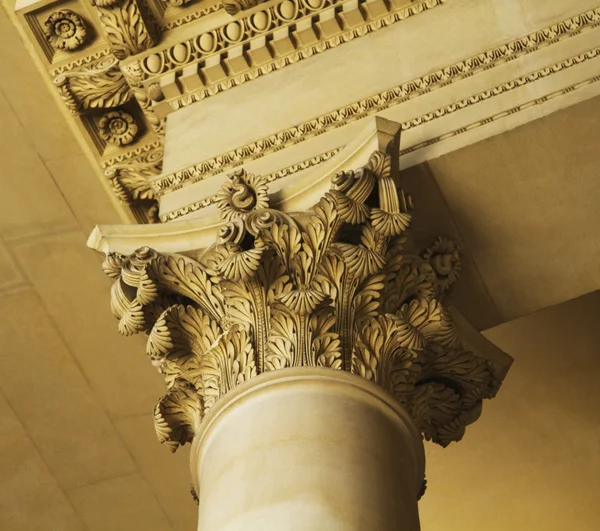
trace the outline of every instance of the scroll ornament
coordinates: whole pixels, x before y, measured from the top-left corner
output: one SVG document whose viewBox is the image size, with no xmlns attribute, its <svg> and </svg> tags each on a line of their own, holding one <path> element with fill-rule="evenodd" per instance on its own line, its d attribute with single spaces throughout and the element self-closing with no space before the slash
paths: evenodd
<svg viewBox="0 0 600 531">
<path fill-rule="evenodd" d="M 72 70 L 60 75 L 53 80 L 65 104 L 72 114 L 77 115 L 90 109 L 99 108 L 113 108 L 128 102 L 132 96 L 130 88 L 119 68 L 119 61 L 113 56 L 100 58 L 101 59 L 79 70 Z"/>
<path fill-rule="evenodd" d="M 501 380 L 490 360 L 464 347 L 445 302 L 448 290 L 456 280 L 460 269 L 460 257 L 455 242 L 441 238 L 419 255 L 405 251 L 412 201 L 395 183 L 391 156 L 376 150 L 363 168 L 334 175 L 330 189 L 311 210 L 289 214 L 269 207 L 266 182 L 241 170 L 231 175 L 219 195 L 218 205 L 227 223 L 220 230 L 218 240 L 210 248 L 186 255 L 158 253 L 144 246 L 131 255 L 108 254 L 102 268 L 114 281 L 110 303 L 122 334 L 148 333 L 147 353 L 155 367 L 164 375 L 168 391 L 155 407 L 155 426 L 158 439 L 174 450 L 192 440 L 204 413 L 233 388 L 261 373 L 290 367 L 317 366 L 353 373 L 375 383 L 392 393 L 408 410 L 424 437 L 444 446 L 461 438 L 467 426 L 479 416 L 482 399 L 494 397 Z"/>
<path fill-rule="evenodd" d="M 157 146 L 135 157 L 128 159 L 122 163 L 113 165 L 105 168 L 104 173 L 109 180 L 115 193 L 122 203 L 135 207 L 145 213 L 142 222 L 155 223 L 160 222 L 158 215 L 158 203 L 149 182 L 151 178 L 159 174 L 161 170 L 164 153 L 162 146 Z"/>
</svg>

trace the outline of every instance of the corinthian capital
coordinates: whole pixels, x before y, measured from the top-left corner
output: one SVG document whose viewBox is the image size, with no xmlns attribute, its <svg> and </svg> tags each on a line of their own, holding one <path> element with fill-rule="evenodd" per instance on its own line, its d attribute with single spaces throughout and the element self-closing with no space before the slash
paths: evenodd
<svg viewBox="0 0 600 531">
<path fill-rule="evenodd" d="M 352 373 L 381 386 L 395 397 L 410 414 L 424 437 L 444 446 L 461 438 L 467 426 L 479 417 L 482 400 L 495 396 L 511 358 L 497 351 L 466 323 L 449 303 L 448 295 L 460 273 L 460 254 L 457 243 L 440 236 L 428 249 L 414 250 L 409 243 L 412 200 L 399 186 L 398 163 L 399 128 L 387 123 L 377 134 L 375 148 L 361 165 L 333 173 L 319 201 L 298 211 L 298 196 L 293 191 L 287 200 L 269 193 L 265 180 L 241 170 L 229 176 L 216 200 L 224 221 L 212 246 L 184 253 L 160 253 L 144 246 L 128 256 L 110 252 L 103 267 L 114 280 L 111 303 L 122 334 L 148 333 L 147 355 L 166 379 L 167 393 L 154 408 L 158 439 L 173 449 L 192 440 L 203 415 L 226 393 L 259 374 L 294 367 L 321 367 Z"/>
</svg>

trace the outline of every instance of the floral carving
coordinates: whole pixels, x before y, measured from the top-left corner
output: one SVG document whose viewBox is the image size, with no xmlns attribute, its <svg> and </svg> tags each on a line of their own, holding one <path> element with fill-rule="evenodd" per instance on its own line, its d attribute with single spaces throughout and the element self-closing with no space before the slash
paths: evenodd
<svg viewBox="0 0 600 531">
<path fill-rule="evenodd" d="M 98 13 L 106 38 L 113 53 L 120 61 L 130 56 L 142 52 L 155 44 L 155 40 L 151 34 L 146 20 L 136 0 L 94 0 L 94 4 Z"/>
<path fill-rule="evenodd" d="M 44 23 L 44 32 L 47 39 L 51 46 L 57 50 L 67 50 L 71 51 L 75 50 L 81 46 L 85 40 L 87 32 L 86 25 L 82 17 L 70 10 L 62 10 L 52 13 Z"/>
<path fill-rule="evenodd" d="M 195 427 L 220 396 L 258 374 L 287 367 L 318 366 L 354 373 L 385 388 L 404 405 L 425 437 L 443 445 L 461 439 L 466 426 L 478 417 L 482 400 L 494 396 L 501 382 L 503 368 L 471 349 L 443 301 L 461 266 L 457 247 L 448 239 L 439 239 L 420 255 L 405 252 L 406 232 L 411 221 L 411 201 L 395 183 L 394 155 L 376 150 L 364 167 L 335 175 L 330 189 L 311 210 L 289 214 L 270 208 L 266 186 L 260 178 L 239 171 L 229 177 L 219 195 L 219 205 L 226 223 L 213 245 L 190 256 L 157 253 L 145 247 L 128 256 L 108 255 L 103 269 L 115 282 L 110 300 L 122 334 L 149 333 L 147 354 L 164 377 L 169 391 L 154 411 L 158 438 L 173 450 L 193 439 Z"/>
<path fill-rule="evenodd" d="M 228 14 L 233 16 L 241 11 L 250 9 L 266 1 L 267 0 L 223 0 L 223 6 L 225 10 Z"/>
<path fill-rule="evenodd" d="M 123 104 L 130 100 L 132 95 L 130 88 L 119 68 L 118 61 L 114 56 L 101 58 L 101 59 L 79 70 L 69 71 L 55 78 L 54 83 L 58 88 L 61 96 L 67 107 L 74 115 L 93 108 L 112 108 Z"/>
<path fill-rule="evenodd" d="M 442 288 L 446 289 L 457 280 L 461 269 L 461 264 L 459 251 L 457 243 L 453 240 L 443 237 L 439 237 L 432 246 L 423 253 L 423 258 L 429 262 L 436 273 L 437 281 Z"/>
<path fill-rule="evenodd" d="M 267 183 L 265 179 L 251 174 L 247 174 L 245 170 L 241 169 L 229 175 L 226 182 L 218 194 L 216 203 L 222 213 L 224 219 L 230 221 L 238 217 L 244 218 L 250 211 L 264 209 L 268 205 L 267 188 Z"/>
<path fill-rule="evenodd" d="M 98 123 L 99 132 L 102 139 L 111 144 L 121 146 L 131 144 L 135 139 L 138 132 L 138 127 L 133 117 L 127 112 L 120 110 L 116 110 L 105 113 L 101 118 Z"/>
</svg>

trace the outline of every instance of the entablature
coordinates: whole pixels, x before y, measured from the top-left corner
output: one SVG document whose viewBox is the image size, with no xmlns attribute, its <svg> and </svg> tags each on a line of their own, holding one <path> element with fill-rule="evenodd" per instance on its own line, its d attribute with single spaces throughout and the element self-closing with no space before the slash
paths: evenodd
<svg viewBox="0 0 600 531">
<path fill-rule="evenodd" d="M 486 0 L 477 3 L 452 0 L 304 0 L 234 1 L 98 0 L 93 4 L 78 0 L 17 2 L 15 8 L 24 30 L 74 125 L 103 178 L 108 180 L 118 198 L 128 206 L 138 222 L 163 222 L 189 218 L 214 203 L 215 193 L 226 174 L 242 164 L 261 172 L 270 183 L 296 177 L 337 155 L 361 127 L 360 122 L 376 114 L 401 123 L 406 139 L 401 153 L 403 168 L 497 133 L 599 93 L 600 9 L 596 0 L 583 0 L 567 10 L 561 2 L 536 0 L 518 9 Z"/>
<path fill-rule="evenodd" d="M 371 116 L 381 116 L 401 124 L 405 140 L 400 153 L 401 166 L 405 168 L 498 133 L 600 93 L 600 76 L 600 9 L 596 8 L 536 30 L 432 70 L 426 67 L 471 51 L 478 52 L 488 39 L 474 27 L 453 47 L 453 37 L 441 34 L 448 21 L 442 10 L 429 14 L 427 27 L 441 35 L 438 43 L 405 57 L 399 50 L 409 48 L 419 25 L 392 28 L 371 36 L 367 54 L 359 41 L 206 101 L 201 105 L 188 107 L 169 116 L 164 169 L 161 175 L 151 179 L 150 184 L 160 202 L 160 219 L 164 221 L 193 218 L 216 201 L 216 193 L 226 175 L 240 166 L 265 178 L 279 187 L 291 186 L 306 173 L 325 164 L 355 137 Z M 470 13 L 465 6 L 464 15 L 484 17 L 481 5 L 472 4 Z M 495 13 L 488 3 L 487 22 L 494 21 Z M 379 92 L 371 92 L 376 85 L 384 88 Z M 370 61 L 369 53 L 379 60 Z M 400 84 L 389 87 L 396 79 Z M 499 36 L 503 28 L 496 27 Z"/>
<path fill-rule="evenodd" d="M 130 207 L 138 222 L 159 222 L 156 195 L 148 180 L 162 171 L 165 116 L 181 106 L 217 93 L 384 26 L 441 4 L 445 0 L 395 0 L 389 6 L 381 0 L 290 0 L 262 2 L 258 0 L 97 0 L 92 3 L 81 0 L 43 1 L 25 1 L 16 2 L 15 10 L 22 29 L 41 65 L 44 75 L 49 77 L 71 118 L 72 125 L 79 134 L 100 173 L 108 180 L 119 199 Z"/>
</svg>

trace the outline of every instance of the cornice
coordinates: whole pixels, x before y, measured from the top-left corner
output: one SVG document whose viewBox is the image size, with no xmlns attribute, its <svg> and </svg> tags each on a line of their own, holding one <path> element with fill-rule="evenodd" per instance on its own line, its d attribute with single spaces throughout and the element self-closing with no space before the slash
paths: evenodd
<svg viewBox="0 0 600 531">
<path fill-rule="evenodd" d="M 22 27 L 42 63 L 45 75 L 50 76 L 67 109 L 73 114 L 71 122 L 85 140 L 86 150 L 111 183 L 114 193 L 132 209 L 139 220 L 156 221 L 156 199 L 164 194 L 355 121 L 515 59 L 600 25 L 600 8 L 591 10 L 393 88 L 182 170 L 160 177 L 164 126 L 164 115 L 173 109 L 266 74 L 342 43 L 443 4 L 446 0 L 424 0 L 409 4 L 404 0 L 390 2 L 350 0 L 286 0 L 254 5 L 254 0 L 240 3 L 250 8 L 237 14 L 225 24 L 181 43 L 160 49 L 160 33 L 206 16 L 206 23 L 193 26 L 210 28 L 214 21 L 223 20 L 222 4 L 215 2 L 202 6 L 175 1 L 152 0 L 148 6 L 135 0 L 107 0 L 95 7 L 78 0 L 67 5 L 49 1 L 32 4 L 17 12 Z M 52 48 L 44 34 L 44 21 L 62 10 L 82 19 L 88 32 L 84 42 L 68 50 Z M 135 43 L 124 36 L 120 44 L 102 30 L 102 19 L 110 9 L 132 12 L 141 31 Z M 102 136 L 99 125 L 106 114 L 114 111 L 134 119 L 136 132 L 130 144 L 108 143 Z M 402 124 L 407 129 L 435 119 L 513 89 L 508 82 L 476 96 L 477 101 L 456 103 Z M 591 51 L 536 73 L 536 79 L 512 80 L 527 84 L 593 58 L 598 51 Z M 277 171 L 268 177 L 274 180 L 320 163 L 326 153 Z M 211 204 L 211 197 L 162 215 L 162 221 L 172 220 Z M 149 58 L 161 54 L 159 74 L 151 74 L 147 68 Z M 204 52 L 199 47 L 204 35 L 213 35 L 211 47 Z M 179 76 L 170 85 L 159 78 L 166 75 Z M 174 87 L 183 87 L 184 94 L 174 94 Z M 216 81 L 215 74 L 220 68 L 224 76 Z M 207 67 L 215 69 L 209 77 L 205 76 Z M 195 73 L 190 74 L 190 66 L 199 65 Z M 137 205 L 138 197 L 144 197 L 143 205 Z M 119 61 L 114 53 L 122 57 L 134 55 Z"/>
<path fill-rule="evenodd" d="M 254 159 L 363 118 L 479 73 L 501 65 L 538 50 L 542 47 L 554 44 L 588 29 L 600 26 L 600 7 L 530 34 L 404 83 L 393 88 L 355 102 L 323 115 L 189 167 L 155 179 L 151 184 L 158 197 L 227 170 L 249 160 Z M 404 128 L 414 127 L 491 97 L 566 69 L 596 56 L 596 50 L 587 52 L 499 85 L 489 90 L 472 96 L 476 101 L 465 100 L 415 118 L 403 124 Z"/>
<path fill-rule="evenodd" d="M 400 156 L 404 156 L 427 147 L 460 135 L 477 128 L 508 117 L 536 106 L 541 105 L 551 100 L 585 88 L 600 81 L 600 75 L 592 77 L 537 98 L 525 102 L 521 104 L 479 120 L 472 122 L 467 125 L 445 133 L 441 135 L 431 138 L 426 141 L 401 150 L 400 151 Z M 600 57 L 600 48 L 594 50 L 595 54 L 594 57 Z"/>
<path fill-rule="evenodd" d="M 152 203 L 152 211 L 156 210 L 154 191 L 142 182 L 161 170 L 154 157 L 148 167 L 143 164 L 145 152 L 161 150 L 165 118 L 156 112 L 170 93 L 158 84 L 145 84 L 144 70 L 135 68 L 138 58 L 153 53 L 165 33 L 202 18 L 207 20 L 197 27 L 211 28 L 224 17 L 218 13 L 224 9 L 230 14 L 237 12 L 224 26 L 213 30 L 216 48 L 226 50 L 229 68 L 233 49 L 241 43 L 231 42 L 231 28 L 258 28 L 261 11 L 281 13 L 280 25 L 294 26 L 304 14 L 314 16 L 331 4 L 342 4 L 342 0 L 308 1 L 293 6 L 294 17 L 285 18 L 290 1 L 268 3 L 261 9 L 257 0 L 247 0 L 231 3 L 209 0 L 201 5 L 183 0 L 103 0 L 90 4 L 81 0 L 72 0 L 67 6 L 64 2 L 48 1 L 32 3 L 18 11 L 17 17 L 35 52 L 43 64 L 44 75 L 50 77 L 86 147 L 86 151 L 107 177 L 115 195 L 129 206 L 136 218 L 146 222 L 154 220 L 139 211 L 147 211 L 147 204 L 140 206 L 136 198 L 142 196 Z M 113 111 L 133 119 L 135 134 L 126 136 L 127 142 L 109 143 L 99 127 L 104 115 Z M 59 17 L 78 24 L 78 41 L 55 49 L 49 40 L 58 38 L 47 34 L 45 23 Z M 268 32 L 257 29 L 252 36 L 265 38 Z M 176 59 L 176 44 L 167 55 Z M 445 0 L 422 0 L 427 4 L 440 3 Z M 422 10 L 418 3 L 409 11 Z M 122 183 L 135 183 L 133 190 Z M 130 163 L 128 170 L 122 166 Z"/>
</svg>

